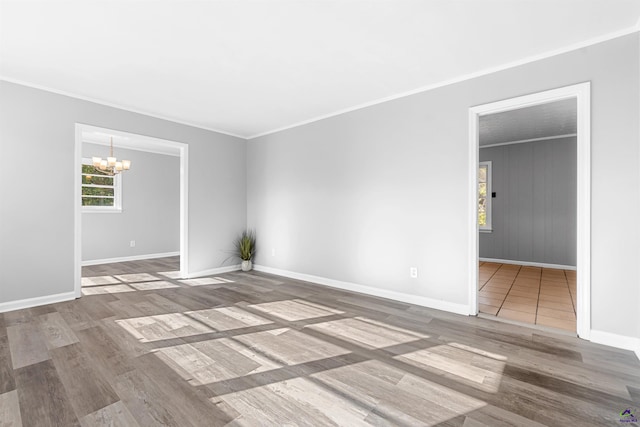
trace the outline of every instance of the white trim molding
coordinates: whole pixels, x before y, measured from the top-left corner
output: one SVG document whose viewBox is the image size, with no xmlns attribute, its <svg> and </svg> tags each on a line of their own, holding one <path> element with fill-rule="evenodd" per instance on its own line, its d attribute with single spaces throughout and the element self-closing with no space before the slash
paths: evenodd
<svg viewBox="0 0 640 427">
<path fill-rule="evenodd" d="M 0 75 L 0 81 L 2 81 L 52 93 L 90 102 L 109 107 L 115 108 L 121 110 L 143 115 L 157 119 L 188 126 L 195 128 L 214 132 L 246 140 L 246 136 L 244 136 L 219 129 L 205 126 L 196 123 L 155 113 L 148 110 L 138 109 L 125 105 L 106 101 L 102 99 L 83 95 L 77 93 L 64 90 L 23 80 Z"/>
<path fill-rule="evenodd" d="M 98 132 L 117 136 L 144 139 L 144 147 L 151 147 L 156 146 L 179 151 L 180 159 L 180 273 L 182 278 L 188 277 L 188 163 L 188 144 L 164 139 L 130 133 L 125 131 L 104 128 L 86 124 L 75 123 L 74 177 L 74 289 L 76 298 L 82 297 L 81 276 L 81 269 L 83 265 L 93 265 L 82 262 L 82 232 L 81 175 L 83 132 Z M 117 262 L 133 260 L 128 257 L 107 259 L 108 262 Z M 174 256 L 173 252 L 165 256 Z M 104 260 L 95 260 L 105 264 Z M 139 151 L 146 151 L 141 147 Z M 140 260 L 149 258 L 136 258 Z"/>
<path fill-rule="evenodd" d="M 189 161 L 189 146 L 186 144 L 180 144 L 179 151 L 180 149 L 180 271 L 181 277 L 188 277 L 189 253 L 188 239 L 189 235 L 188 218 L 189 206 L 188 202 L 189 184 L 188 176 L 189 177 L 188 169 Z"/>
<path fill-rule="evenodd" d="M 77 298 L 75 291 L 68 292 L 26 299 L 0 303 L 0 313 L 39 306 L 73 300 Z"/>
<path fill-rule="evenodd" d="M 74 169 L 73 177 L 74 181 L 74 189 L 73 187 L 74 197 L 73 203 L 74 209 L 74 267 L 73 271 L 74 275 L 74 296 L 79 299 L 82 295 L 81 285 L 82 251 L 81 228 L 82 220 L 82 175 L 81 171 L 82 159 L 82 134 L 83 128 L 81 124 L 75 123 L 74 161 L 73 163 Z"/>
<path fill-rule="evenodd" d="M 591 122 L 590 81 L 577 84 L 473 107 L 469 108 L 469 189 L 468 193 L 469 213 L 467 226 L 469 235 L 468 246 L 469 313 L 477 314 L 478 310 L 477 290 L 479 249 L 479 242 L 477 222 L 477 176 L 479 143 L 478 124 L 480 116 L 567 99 L 575 98 L 577 103 L 577 250 L 576 258 L 577 284 L 577 335 L 589 341 L 591 329 L 591 132 Z"/>
<path fill-rule="evenodd" d="M 390 101 L 429 91 L 435 89 L 503 71 L 577 50 L 611 40 L 629 35 L 640 31 L 640 19 L 638 24 L 632 27 L 617 31 L 587 40 L 576 43 L 568 46 L 528 57 L 515 61 L 488 68 L 450 79 L 404 92 L 357 105 L 312 118 L 289 125 L 263 132 L 251 135 L 245 138 L 249 141 L 256 138 L 294 128 L 329 118 Z"/>
<path fill-rule="evenodd" d="M 576 132 L 571 134 L 565 134 L 553 136 L 535 138 L 527 139 L 497 143 L 482 145 L 479 147 L 480 149 L 511 145 L 526 143 L 535 142 L 543 142 L 551 140 L 561 139 L 566 138 L 575 137 L 577 136 Z"/>
<path fill-rule="evenodd" d="M 487 262 L 505 264 L 518 265 L 538 267 L 545 268 L 555 269 L 570 270 L 576 270 L 576 266 L 565 265 L 545 263 L 534 262 L 513 260 L 497 259 L 491 258 L 486 258 L 480 257 L 479 261 L 483 262 Z"/>
<path fill-rule="evenodd" d="M 238 265 L 234 265 L 209 269 L 191 273 L 187 276 L 185 278 L 189 279 L 220 274 L 224 273 L 237 271 L 241 270 L 241 264 L 236 264 Z"/>
<path fill-rule="evenodd" d="M 175 252 L 171 252 L 139 255 L 120 257 L 90 260 L 82 261 L 82 266 L 88 266 L 106 264 L 132 261 L 154 259 L 158 258 L 162 258 L 174 256 L 179 256 L 181 252 L 177 251 Z"/>
<path fill-rule="evenodd" d="M 307 274 L 294 272 L 260 265 L 254 265 L 254 269 L 258 271 L 290 278 L 314 283 L 339 289 L 379 297 L 401 302 L 418 305 L 425 307 L 449 312 L 462 315 L 469 315 L 468 308 L 465 304 L 460 304 L 419 296 L 387 290 L 364 285 L 341 281 Z"/>
</svg>

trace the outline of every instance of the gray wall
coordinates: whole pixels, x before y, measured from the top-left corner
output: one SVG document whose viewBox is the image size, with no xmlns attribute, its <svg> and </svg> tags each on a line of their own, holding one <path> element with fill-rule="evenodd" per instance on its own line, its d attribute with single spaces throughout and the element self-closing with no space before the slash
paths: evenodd
<svg viewBox="0 0 640 427">
<path fill-rule="evenodd" d="M 639 145 L 639 34 L 634 34 L 514 68 L 366 108 L 255 139 L 248 142 L 248 225 L 256 228 L 262 249 L 257 255 L 257 264 L 462 304 L 468 303 L 468 211 L 477 207 L 468 205 L 469 175 L 476 167 L 468 162 L 468 111 L 473 106 L 587 81 L 592 81 L 592 327 L 597 330 L 640 338 L 639 294 L 639 207 L 640 158 Z M 419 267 L 419 279 L 409 279 L 409 266 Z"/>
<path fill-rule="evenodd" d="M 479 233 L 479 253 L 481 258 L 488 258 L 576 266 L 576 147 L 576 137 L 552 140 L 508 145 L 479 149 L 479 161 L 492 161 L 492 190 L 497 195 L 492 200 L 492 233 Z"/>
<path fill-rule="evenodd" d="M 467 305 L 468 251 L 467 211 L 476 207 L 467 201 L 469 175 L 475 166 L 468 164 L 468 110 L 471 106 L 591 80 L 592 86 L 592 327 L 596 330 L 640 338 L 639 284 L 640 197 L 639 102 L 640 46 L 638 33 L 492 74 L 363 109 L 252 140 L 247 144 L 241 139 L 0 81 L 0 221 L 0 303 L 73 291 L 74 150 L 74 124 L 78 122 L 188 143 L 190 148 L 189 240 L 190 272 L 221 266 L 230 242 L 245 225 L 256 227 L 260 241 L 259 264 Z M 419 266 L 420 279 L 408 279 L 408 266 Z M 24 170 L 27 161 L 31 171 L 46 173 L 46 180 Z"/>
<path fill-rule="evenodd" d="M 0 157 L 4 162 L 0 175 L 0 303 L 74 291 L 74 174 L 78 172 L 74 160 L 75 122 L 186 143 L 189 147 L 189 272 L 196 272 L 221 266 L 228 255 L 226 251 L 236 234 L 246 226 L 246 144 L 245 140 L 40 90 L 0 81 Z"/>
<path fill-rule="evenodd" d="M 174 252 L 180 251 L 180 157 L 115 147 L 116 157 L 132 160 L 133 169 L 121 174 L 122 184 L 122 213 L 91 212 L 82 214 L 82 260 L 84 261 Z M 83 157 L 90 158 L 96 156 L 105 157 L 109 147 L 84 142 L 83 147 Z M 130 247 L 130 240 L 136 240 L 136 247 Z"/>
</svg>

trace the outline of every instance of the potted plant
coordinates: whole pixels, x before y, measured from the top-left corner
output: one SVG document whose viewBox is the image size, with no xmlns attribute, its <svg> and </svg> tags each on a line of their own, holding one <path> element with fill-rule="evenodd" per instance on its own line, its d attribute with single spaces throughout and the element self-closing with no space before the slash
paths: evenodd
<svg viewBox="0 0 640 427">
<path fill-rule="evenodd" d="M 256 238 L 254 230 L 244 230 L 235 241 L 234 248 L 235 255 L 239 257 L 242 261 L 241 267 L 242 271 L 250 271 L 252 268 L 252 259 L 255 254 L 256 246 Z"/>
</svg>

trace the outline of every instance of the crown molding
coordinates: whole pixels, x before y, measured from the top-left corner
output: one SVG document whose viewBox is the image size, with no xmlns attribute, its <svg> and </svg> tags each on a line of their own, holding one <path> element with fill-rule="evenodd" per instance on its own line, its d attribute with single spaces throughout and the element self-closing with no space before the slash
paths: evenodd
<svg viewBox="0 0 640 427">
<path fill-rule="evenodd" d="M 140 114 L 150 117 L 163 120 L 204 130 L 218 133 L 246 140 L 246 136 L 244 136 L 214 128 L 207 127 L 202 125 L 165 116 L 143 110 L 137 109 L 123 105 L 104 101 L 97 98 L 88 97 L 70 92 L 36 84 L 29 82 L 0 75 L 0 81 L 3 81 L 49 92 L 105 106 L 114 108 L 133 113 Z"/>
<path fill-rule="evenodd" d="M 527 57 L 523 59 L 488 68 L 430 85 L 382 98 L 330 113 L 265 132 L 246 137 L 246 139 L 250 140 L 271 134 L 294 128 L 343 114 L 413 95 L 480 77 L 552 57 L 611 40 L 629 35 L 635 33 L 640 32 L 640 21 L 633 27 L 611 33 L 540 54 Z"/>
<path fill-rule="evenodd" d="M 264 136 L 298 127 L 326 119 L 398 99 L 469 80 L 552 57 L 611 40 L 640 32 L 640 20 L 632 27 L 610 33 L 543 53 L 482 70 L 407 91 L 360 104 L 281 127 L 248 136 L 222 130 L 146 111 L 77 94 L 0 75 L 0 80 L 57 94 L 98 104 L 171 122 L 246 140 L 252 140 Z"/>
</svg>

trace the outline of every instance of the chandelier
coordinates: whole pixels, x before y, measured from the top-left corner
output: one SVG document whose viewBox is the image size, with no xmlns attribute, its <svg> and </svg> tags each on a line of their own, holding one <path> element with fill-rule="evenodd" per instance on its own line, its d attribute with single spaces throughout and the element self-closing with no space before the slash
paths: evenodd
<svg viewBox="0 0 640 427">
<path fill-rule="evenodd" d="M 98 172 L 105 175 L 113 176 L 118 174 L 124 170 L 130 170 L 131 160 L 126 160 L 118 161 L 113 154 L 113 139 L 114 138 L 110 137 L 110 153 L 108 158 L 104 159 L 100 157 L 92 157 L 92 163 L 96 170 Z"/>
</svg>

